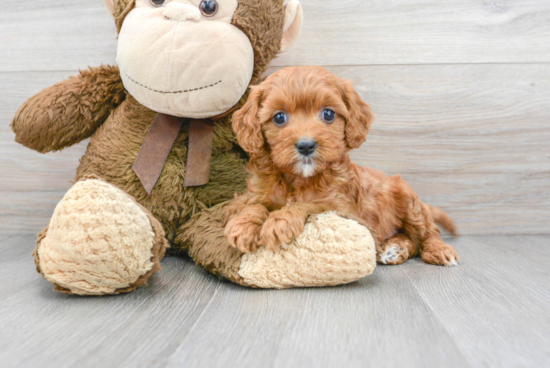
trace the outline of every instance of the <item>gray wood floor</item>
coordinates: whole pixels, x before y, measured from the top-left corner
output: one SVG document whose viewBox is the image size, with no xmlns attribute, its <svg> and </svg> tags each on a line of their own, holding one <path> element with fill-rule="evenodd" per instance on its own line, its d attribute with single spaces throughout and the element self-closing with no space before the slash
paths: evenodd
<svg viewBox="0 0 550 368">
<path fill-rule="evenodd" d="M 11 367 L 291 367 L 550 367 L 550 236 L 512 236 L 466 237 L 448 240 L 459 250 L 462 261 L 459 267 L 443 268 L 427 265 L 416 259 L 397 267 L 379 266 L 373 276 L 351 285 L 336 288 L 272 291 L 247 289 L 219 280 L 196 266 L 189 259 L 169 258 L 163 262 L 164 268 L 148 286 L 128 295 L 102 298 L 68 296 L 53 292 L 50 284 L 35 273 L 31 253 L 35 236 L 0 236 L 0 367 Z"/>
</svg>

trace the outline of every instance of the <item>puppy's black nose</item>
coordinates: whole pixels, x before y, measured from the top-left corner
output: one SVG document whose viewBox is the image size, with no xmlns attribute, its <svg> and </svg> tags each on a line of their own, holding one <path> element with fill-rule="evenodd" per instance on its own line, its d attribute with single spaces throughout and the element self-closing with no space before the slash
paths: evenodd
<svg viewBox="0 0 550 368">
<path fill-rule="evenodd" d="M 301 139 L 296 145 L 296 147 L 299 153 L 305 156 L 309 156 L 313 154 L 315 151 L 317 147 L 317 143 L 315 140 L 309 139 Z"/>
</svg>

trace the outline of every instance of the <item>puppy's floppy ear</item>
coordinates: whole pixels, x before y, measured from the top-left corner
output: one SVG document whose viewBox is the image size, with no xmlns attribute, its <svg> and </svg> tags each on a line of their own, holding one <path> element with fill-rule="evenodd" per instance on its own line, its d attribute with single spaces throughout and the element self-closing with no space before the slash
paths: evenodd
<svg viewBox="0 0 550 368">
<path fill-rule="evenodd" d="M 265 142 L 263 136 L 261 128 L 261 124 L 258 117 L 258 112 L 261 105 L 264 89 L 260 86 L 251 87 L 251 92 L 247 101 L 242 108 L 234 113 L 233 118 L 232 127 L 236 134 L 239 145 L 248 153 L 251 155 L 256 155 L 260 153 Z"/>
<path fill-rule="evenodd" d="M 364 102 L 356 91 L 351 82 L 347 81 L 342 81 L 342 93 L 344 101 L 348 109 L 349 117 L 346 122 L 346 127 L 345 132 L 347 145 L 349 149 L 355 149 L 360 147 L 365 142 L 370 129 L 374 121 L 374 116 L 368 104 Z"/>
</svg>

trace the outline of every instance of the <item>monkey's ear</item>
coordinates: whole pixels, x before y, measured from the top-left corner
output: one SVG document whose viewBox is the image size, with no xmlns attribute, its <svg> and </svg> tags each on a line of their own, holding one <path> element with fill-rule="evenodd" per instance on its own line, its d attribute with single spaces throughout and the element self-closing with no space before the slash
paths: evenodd
<svg viewBox="0 0 550 368">
<path fill-rule="evenodd" d="M 351 82 L 347 81 L 343 81 L 342 86 L 342 94 L 349 113 L 349 117 L 346 122 L 345 134 L 346 138 L 346 142 L 349 149 L 355 149 L 360 147 L 366 140 L 367 136 L 374 121 L 374 116 L 368 104 L 364 102 L 353 86 Z"/>
<path fill-rule="evenodd" d="M 114 15 L 114 5 L 113 0 L 103 0 L 106 7 L 109 12 L 113 17 Z"/>
<path fill-rule="evenodd" d="M 258 114 L 262 101 L 264 91 L 261 86 L 251 87 L 251 92 L 247 101 L 242 108 L 234 113 L 232 120 L 232 127 L 235 132 L 239 144 L 245 151 L 251 155 L 255 155 L 260 153 L 264 144 L 264 140 L 259 119 Z"/>
<path fill-rule="evenodd" d="M 291 48 L 298 38 L 302 30 L 303 22 L 303 10 L 301 5 L 298 0 L 289 0 L 285 5 L 285 15 L 283 33 L 283 37 L 281 45 L 281 54 L 287 51 Z"/>
</svg>

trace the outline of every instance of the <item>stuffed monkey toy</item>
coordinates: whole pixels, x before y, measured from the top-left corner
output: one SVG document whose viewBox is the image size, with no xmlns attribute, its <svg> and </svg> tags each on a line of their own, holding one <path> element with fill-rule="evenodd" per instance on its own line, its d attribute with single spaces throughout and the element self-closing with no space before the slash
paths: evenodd
<svg viewBox="0 0 550 368">
<path fill-rule="evenodd" d="M 160 262 L 167 250 L 173 255 L 189 254 L 195 262 L 215 274 L 245 286 L 268 288 L 339 285 L 357 280 L 373 272 L 375 265 L 374 241 L 368 229 L 358 220 L 344 214 L 328 213 L 310 218 L 302 236 L 275 253 L 262 248 L 255 253 L 244 254 L 229 246 L 223 235 L 222 218 L 224 203 L 245 189 L 247 155 L 238 145 L 231 127 L 231 114 L 245 102 L 249 85 L 258 83 L 269 62 L 279 53 L 289 49 L 301 32 L 302 9 L 298 0 L 226 0 L 105 0 L 119 31 L 117 66 L 103 66 L 92 68 L 40 92 L 19 109 L 11 124 L 18 142 L 41 153 L 57 151 L 91 137 L 91 141 L 76 173 L 75 183 L 57 206 L 48 225 L 39 236 L 34 254 L 38 271 L 61 292 L 82 295 L 102 295 L 129 292 L 146 283 L 153 274 L 161 269 Z"/>
</svg>

